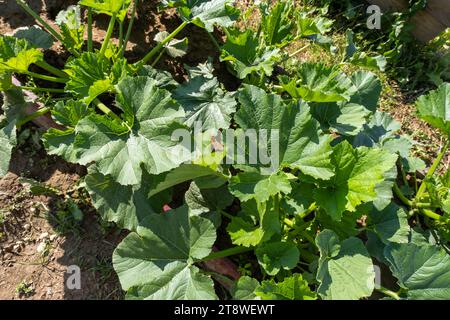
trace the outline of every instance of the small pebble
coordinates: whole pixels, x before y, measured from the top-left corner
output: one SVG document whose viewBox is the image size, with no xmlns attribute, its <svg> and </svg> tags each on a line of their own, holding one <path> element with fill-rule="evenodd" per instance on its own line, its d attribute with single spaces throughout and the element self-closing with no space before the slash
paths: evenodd
<svg viewBox="0 0 450 320">
<path fill-rule="evenodd" d="M 51 235 L 49 239 L 51 240 L 49 241 L 53 241 L 56 240 L 57 236 L 56 234 L 52 235 Z"/>
<path fill-rule="evenodd" d="M 45 242 L 41 242 L 37 247 L 37 249 L 36 249 L 38 253 L 42 254 L 46 249 L 47 244 Z"/>
<path fill-rule="evenodd" d="M 43 233 L 39 236 L 39 240 L 44 240 L 48 238 L 49 237 L 49 233 L 45 232 Z"/>
<path fill-rule="evenodd" d="M 31 225 L 30 224 L 26 224 L 22 227 L 26 230 L 30 230 L 31 229 Z"/>
</svg>

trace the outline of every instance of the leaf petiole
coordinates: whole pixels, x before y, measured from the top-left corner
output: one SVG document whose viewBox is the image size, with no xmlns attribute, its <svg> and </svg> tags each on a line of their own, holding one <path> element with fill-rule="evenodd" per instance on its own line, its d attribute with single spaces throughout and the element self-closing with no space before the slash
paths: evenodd
<svg viewBox="0 0 450 320">
<path fill-rule="evenodd" d="M 405 197 L 400 189 L 397 184 L 394 184 L 393 189 L 393 190 L 395 194 L 402 203 L 409 207 L 412 207 L 413 205 L 413 201 L 410 200 L 406 197 Z"/>
<path fill-rule="evenodd" d="M 424 182 L 429 180 L 433 176 L 437 169 L 440 163 L 444 157 L 450 144 L 450 140 L 448 138 L 437 157 L 430 168 L 422 182 L 417 193 L 415 199 L 419 201 L 423 194 L 426 190 L 426 185 Z"/>
<path fill-rule="evenodd" d="M 139 2 L 139 0 L 134 0 L 134 2 L 130 20 L 128 26 L 128 27 L 123 44 L 122 50 L 122 54 L 124 54 L 126 50 L 127 44 L 129 40 L 131 33 L 132 29 L 136 14 L 136 12 Z"/>
<path fill-rule="evenodd" d="M 396 300 L 400 300 L 401 299 L 398 293 L 392 291 L 381 286 L 379 288 L 375 288 L 375 290 L 383 294 Z"/>
<path fill-rule="evenodd" d="M 243 253 L 248 252 L 253 250 L 253 248 L 243 247 L 237 246 L 232 248 L 231 248 L 220 251 L 214 252 L 209 255 L 206 257 L 196 261 L 197 262 L 203 262 L 226 257 Z"/>
<path fill-rule="evenodd" d="M 107 48 L 110 40 L 112 36 L 114 29 L 116 18 L 116 14 L 113 14 L 110 20 L 106 35 L 103 41 L 100 52 L 100 55 L 104 55 Z"/>
<path fill-rule="evenodd" d="M 88 26 L 87 30 L 88 38 L 87 47 L 88 45 L 88 51 L 91 52 L 93 51 L 93 27 L 92 12 L 92 8 L 88 8 Z"/>
<path fill-rule="evenodd" d="M 16 0 L 16 3 L 25 11 L 44 27 L 55 39 L 59 41 L 64 45 L 65 45 L 64 37 L 46 22 L 35 12 L 29 6 L 24 0 Z M 79 55 L 76 51 L 74 51 L 69 48 L 66 49 L 71 53 L 76 56 L 80 56 Z"/>
<path fill-rule="evenodd" d="M 98 109 L 102 111 L 103 113 L 120 122 L 124 121 L 109 108 L 98 99 L 96 99 L 95 98 L 94 103 Z"/>
<path fill-rule="evenodd" d="M 419 212 L 423 214 L 425 216 L 434 220 L 441 222 L 448 223 L 449 221 L 449 219 L 434 212 L 428 209 L 421 209 Z"/>
<path fill-rule="evenodd" d="M 50 112 L 52 110 L 48 107 L 44 107 L 18 121 L 16 124 L 16 127 L 19 128 L 23 126 L 25 124 L 33 120 Z"/>
<path fill-rule="evenodd" d="M 35 78 L 52 82 L 61 83 L 65 83 L 69 81 L 69 79 L 65 78 L 60 78 L 44 75 L 38 73 L 30 72 L 32 71 L 27 71 L 23 73 L 27 75 L 28 75 L 34 78 Z"/>
<path fill-rule="evenodd" d="M 168 43 L 186 27 L 189 23 L 190 22 L 184 21 L 181 25 L 170 34 L 162 41 L 156 46 L 141 60 L 135 64 L 136 70 L 137 71 L 138 71 L 151 59 Z"/>
<path fill-rule="evenodd" d="M 35 62 L 36 65 L 45 70 L 59 77 L 64 78 L 68 78 L 69 76 L 64 72 L 52 66 L 45 61 L 43 60 L 41 61 L 39 61 Z"/>
<path fill-rule="evenodd" d="M 65 91 L 64 89 L 50 88 L 29 87 L 30 86 L 16 86 L 16 88 L 24 90 L 32 91 L 36 92 L 40 92 L 57 93 L 65 93 Z"/>
</svg>

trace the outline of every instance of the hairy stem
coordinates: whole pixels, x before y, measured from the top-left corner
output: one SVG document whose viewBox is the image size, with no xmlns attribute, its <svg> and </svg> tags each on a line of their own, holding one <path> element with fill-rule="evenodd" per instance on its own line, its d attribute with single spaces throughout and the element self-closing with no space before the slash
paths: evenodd
<svg viewBox="0 0 450 320">
<path fill-rule="evenodd" d="M 126 50 L 127 44 L 129 40 L 131 33 L 132 29 L 136 14 L 136 12 L 139 2 L 139 0 L 134 0 L 133 7 L 130 20 L 128 26 L 128 28 L 125 37 L 122 49 L 122 54 L 124 54 Z"/>
<path fill-rule="evenodd" d="M 423 209 L 423 208 L 418 212 L 422 213 L 425 216 L 432 219 L 437 221 L 442 222 L 448 223 L 449 221 L 449 219 L 445 218 L 445 217 L 438 214 L 428 209 Z"/>
<path fill-rule="evenodd" d="M 422 182 L 416 195 L 415 199 L 418 201 L 426 190 L 426 186 L 425 182 L 430 179 L 434 174 L 443 158 L 449 146 L 450 142 L 450 140 L 447 140 L 441 150 L 437 157 L 430 168 Z"/>
<path fill-rule="evenodd" d="M 87 31 L 88 39 L 87 43 L 88 51 L 91 52 L 93 51 L 93 25 L 92 12 L 92 8 L 88 8 L 88 26 Z"/>
<path fill-rule="evenodd" d="M 124 23 L 125 22 L 121 21 L 119 23 L 119 48 L 120 52 L 123 52 L 122 47 L 123 49 L 123 43 L 124 33 L 123 35 L 124 29 Z"/>
<path fill-rule="evenodd" d="M 98 99 L 95 99 L 94 102 L 98 109 L 102 111 L 103 113 L 120 122 L 124 121 L 109 108 Z"/>
<path fill-rule="evenodd" d="M 65 89 L 49 88 L 32 87 L 26 86 L 15 86 L 19 89 L 31 91 L 36 92 L 40 92 L 57 93 L 65 93 Z"/>
<path fill-rule="evenodd" d="M 44 75 L 38 73 L 30 72 L 32 71 L 28 71 L 24 73 L 32 77 L 48 81 L 53 82 L 61 83 L 65 83 L 69 81 L 68 80 L 67 78 L 60 78 Z"/>
<path fill-rule="evenodd" d="M 25 11 L 44 27 L 56 40 L 61 42 L 64 46 L 65 44 L 64 39 L 62 35 L 58 32 L 46 22 L 35 12 L 28 5 L 24 0 L 16 0 L 16 3 Z M 78 56 L 77 52 L 67 48 L 69 52 L 71 52 L 73 55 Z"/>
<path fill-rule="evenodd" d="M 100 55 L 104 55 L 107 48 L 110 40 L 112 36 L 114 29 L 116 18 L 116 14 L 114 14 L 111 18 L 109 24 L 105 38 L 102 44 L 101 50 L 100 51 Z"/>
<path fill-rule="evenodd" d="M 155 66 L 164 54 L 166 50 L 166 48 L 164 48 L 160 53 L 156 59 L 155 59 L 151 65 L 152 67 L 156 67 Z"/>
<path fill-rule="evenodd" d="M 400 189 L 397 184 L 394 184 L 393 189 L 394 192 L 398 199 L 402 201 L 402 203 L 409 207 L 411 207 L 413 206 L 413 202 L 403 195 L 402 191 Z"/>
<path fill-rule="evenodd" d="M 190 22 L 185 21 L 176 29 L 161 42 L 155 47 L 140 61 L 135 64 L 136 70 L 138 71 L 151 59 L 169 42 L 185 28 L 189 23 Z"/>
<path fill-rule="evenodd" d="M 198 262 L 203 262 L 212 260 L 226 257 L 243 253 L 248 252 L 253 250 L 253 248 L 242 247 L 236 246 L 238 247 L 234 247 L 220 251 L 211 253 L 211 254 L 204 258 L 197 261 Z"/>
<path fill-rule="evenodd" d="M 316 210 L 317 210 L 318 207 L 316 203 L 314 201 L 314 203 L 310 205 L 310 207 L 299 215 L 299 217 L 303 219 L 307 217 L 308 215 L 312 213 Z"/>
<path fill-rule="evenodd" d="M 221 48 L 218 42 L 212 33 L 208 32 L 207 31 L 208 35 L 213 43 L 217 49 L 219 53 L 221 52 Z"/>
<path fill-rule="evenodd" d="M 383 294 L 396 300 L 400 300 L 399 294 L 390 290 L 380 286 L 379 288 L 375 288 L 375 290 Z"/>
<path fill-rule="evenodd" d="M 43 60 L 41 61 L 37 61 L 35 64 L 41 68 L 59 77 L 64 78 L 68 78 L 69 76 L 64 72 L 52 66 L 45 61 Z"/>
<path fill-rule="evenodd" d="M 16 127 L 19 128 L 25 124 L 33 120 L 50 112 L 51 110 L 51 109 L 47 107 L 43 107 L 45 108 L 42 108 L 33 113 L 22 119 L 16 123 Z"/>
</svg>

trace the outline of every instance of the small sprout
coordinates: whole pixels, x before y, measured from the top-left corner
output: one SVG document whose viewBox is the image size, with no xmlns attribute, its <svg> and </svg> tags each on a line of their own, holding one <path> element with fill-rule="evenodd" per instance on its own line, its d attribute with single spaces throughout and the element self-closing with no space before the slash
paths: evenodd
<svg viewBox="0 0 450 320">
<path fill-rule="evenodd" d="M 35 289 L 32 281 L 29 282 L 24 280 L 22 282 L 17 285 L 16 290 L 17 294 L 19 294 L 19 296 L 23 296 L 28 297 L 34 294 L 35 293 Z"/>
</svg>

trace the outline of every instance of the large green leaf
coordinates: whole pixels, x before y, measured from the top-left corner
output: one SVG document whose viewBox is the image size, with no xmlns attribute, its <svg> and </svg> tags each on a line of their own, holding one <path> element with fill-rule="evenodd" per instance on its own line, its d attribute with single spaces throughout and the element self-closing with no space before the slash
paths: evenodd
<svg viewBox="0 0 450 320">
<path fill-rule="evenodd" d="M 159 299 L 163 300 L 200 299 L 216 299 L 212 280 L 201 272 L 194 264 L 195 260 L 206 257 L 210 252 L 216 238 L 216 231 L 212 222 L 199 216 L 189 216 L 188 208 L 185 206 L 165 214 L 151 215 L 137 228 L 137 232 L 129 234 L 116 249 L 113 255 L 113 264 L 123 288 L 128 291 L 128 298 L 137 299 Z"/>
<path fill-rule="evenodd" d="M 263 3 L 260 4 L 261 18 L 261 26 L 264 36 L 265 42 L 267 46 L 282 45 L 287 44 L 293 37 L 292 31 L 293 31 L 295 25 L 292 21 L 294 12 L 292 3 L 289 1 L 279 1 L 270 8 L 270 5 Z"/>
<path fill-rule="evenodd" d="M 159 175 L 158 181 L 154 186 L 149 193 L 149 197 L 155 195 L 174 186 L 193 179 L 201 189 L 213 189 L 221 187 L 228 181 L 228 177 L 221 172 L 216 168 L 199 164 L 184 164 L 169 172 Z"/>
<path fill-rule="evenodd" d="M 195 77 L 184 84 L 179 86 L 174 92 L 174 97 L 184 108 L 186 112 L 186 124 L 191 127 L 198 127 L 205 131 L 209 129 L 227 129 L 231 121 L 231 114 L 236 111 L 236 102 L 233 93 L 228 93 L 221 89 L 217 78 L 209 79 L 202 77 Z M 198 122 L 200 126 L 195 126 Z"/>
<path fill-rule="evenodd" d="M 105 176 L 92 170 L 85 178 L 86 188 L 90 195 L 94 206 L 105 221 L 114 222 L 121 228 L 130 230 L 134 230 L 150 215 L 158 212 L 152 199 L 148 197 L 153 181 L 149 175 L 145 173 L 141 184 L 134 186 L 124 186 L 116 182 L 109 176 Z"/>
<path fill-rule="evenodd" d="M 78 4 L 92 8 L 99 13 L 106 14 L 111 16 L 116 15 L 119 20 L 123 21 L 125 17 L 129 6 L 132 0 L 81 0 Z"/>
<path fill-rule="evenodd" d="M 186 128 L 179 121 L 184 115 L 184 111 L 173 101 L 169 92 L 158 88 L 154 80 L 146 77 L 125 78 L 116 88 L 117 92 L 117 103 L 124 112 L 124 121 L 121 123 L 106 116 L 92 115 L 81 120 L 76 127 L 75 145 L 78 158 L 77 162 L 84 165 L 94 162 L 99 172 L 105 175 L 110 175 L 118 182 L 125 185 L 140 184 L 143 167 L 151 174 L 159 174 L 172 169 L 191 158 L 190 146 L 184 146 L 185 142 L 180 142 L 172 137 L 179 129 L 185 132 Z"/>
<path fill-rule="evenodd" d="M 407 299 L 423 299 L 430 300 L 439 299 L 446 300 L 450 299 L 450 255 L 438 246 L 428 245 L 419 245 L 412 243 L 407 244 L 391 244 L 385 248 L 385 255 L 390 264 L 390 268 L 394 275 L 399 280 L 399 284 L 406 292 Z"/>
<path fill-rule="evenodd" d="M 125 60 L 119 61 L 114 64 L 105 57 L 98 54 L 99 53 L 84 52 L 80 57 L 72 60 L 66 64 L 64 71 L 69 75 L 70 79 L 66 85 L 66 90 L 73 92 L 81 98 L 85 98 L 88 104 L 94 100 L 99 95 L 108 91 L 113 91 L 114 87 L 113 85 L 118 83 L 127 73 L 127 65 Z"/>
<path fill-rule="evenodd" d="M 37 48 L 48 49 L 52 46 L 54 42 L 52 36 L 37 25 L 29 27 L 23 27 L 16 29 L 14 33 L 14 37 L 28 41 L 32 46 Z"/>
<path fill-rule="evenodd" d="M 274 280 L 267 280 L 262 282 L 260 286 L 256 288 L 255 292 L 257 296 L 261 297 L 262 300 L 315 300 L 317 296 L 309 287 L 307 281 L 303 279 L 302 274 L 293 274 L 292 276 L 285 278 L 282 282 L 277 282 Z"/>
<path fill-rule="evenodd" d="M 369 212 L 369 221 L 368 223 L 373 231 L 380 239 L 383 243 L 388 244 L 392 242 L 399 243 L 407 243 L 410 232 L 410 228 L 408 222 L 408 217 L 404 209 L 393 203 L 381 211 L 374 209 Z"/>
<path fill-rule="evenodd" d="M 228 27 L 232 25 L 239 15 L 239 10 L 232 6 L 235 0 L 163 0 L 163 5 L 171 7 L 177 7 L 180 14 L 184 20 L 189 21 L 202 28 L 205 28 L 208 32 L 212 32 L 215 25 L 223 27 Z"/>
<path fill-rule="evenodd" d="M 342 135 L 349 136 L 357 135 L 363 128 L 367 121 L 371 112 L 361 105 L 353 103 L 320 103 L 312 105 L 311 111 L 315 119 L 318 120 L 324 129 L 329 129 L 337 132 Z"/>
<path fill-rule="evenodd" d="M 279 236 L 281 232 L 280 218 L 280 214 L 275 205 L 274 199 L 270 198 L 266 203 L 258 203 L 253 200 L 245 202 L 241 204 L 242 210 L 238 216 L 233 216 L 230 223 L 227 227 L 227 230 L 234 244 L 247 247 L 256 246 L 259 244 L 270 240 L 272 236 L 277 235 Z"/>
<path fill-rule="evenodd" d="M 309 14 L 305 12 L 300 12 L 297 17 L 298 35 L 304 37 L 316 35 L 322 35 L 326 33 L 331 30 L 331 27 L 333 23 L 333 20 L 328 19 L 324 17 L 313 17 L 309 15 Z"/>
<path fill-rule="evenodd" d="M 434 127 L 441 130 L 444 134 L 450 135 L 450 83 L 444 83 L 436 90 L 431 92 L 426 95 L 422 96 L 417 100 L 416 105 L 419 116 L 421 118 Z"/>
<path fill-rule="evenodd" d="M 257 296 L 256 297 L 255 291 L 259 286 L 259 282 L 255 279 L 248 276 L 243 276 L 241 277 L 240 277 L 234 288 L 232 293 L 233 295 L 233 299 L 238 300 L 256 300 Z"/>
<path fill-rule="evenodd" d="M 284 76 L 280 77 L 281 85 L 286 92 L 296 99 L 302 99 L 306 101 L 317 102 L 326 102 L 349 101 L 352 84 L 349 78 L 336 67 L 327 67 L 326 65 L 319 63 L 303 63 L 298 68 L 295 77 L 290 77 Z"/>
<path fill-rule="evenodd" d="M 299 251 L 295 244 L 290 242 L 271 242 L 269 243 L 265 243 L 257 247 L 255 252 L 259 263 L 268 275 L 272 275 L 273 276 L 279 273 L 283 269 L 288 270 L 292 269 L 296 267 L 299 261 L 300 255 Z"/>
<path fill-rule="evenodd" d="M 351 97 L 350 102 L 358 104 L 363 106 L 372 112 L 376 111 L 382 89 L 381 82 L 375 74 L 371 72 L 367 71 L 358 71 L 351 75 L 351 79 L 353 86 L 352 90 L 354 93 Z"/>
<path fill-rule="evenodd" d="M 238 29 L 226 29 L 227 38 L 226 42 L 222 47 L 222 51 L 220 61 L 228 61 L 239 79 L 244 79 L 249 75 L 253 73 L 263 73 L 268 76 L 272 75 L 274 64 L 280 60 L 279 49 L 263 49 L 259 48 L 259 40 L 256 34 L 251 30 L 247 30 L 243 33 Z"/>
<path fill-rule="evenodd" d="M 118 226 L 130 230 L 136 230 L 137 226 L 149 215 L 161 211 L 162 206 L 172 201 L 171 197 L 172 187 L 190 180 L 199 180 L 214 177 L 214 181 L 219 181 L 219 177 L 222 177 L 222 184 L 226 183 L 226 178 L 218 172 L 210 168 L 196 165 L 183 165 L 169 172 L 158 175 L 150 175 L 144 171 L 141 184 L 131 186 L 125 186 L 118 183 L 110 176 L 105 176 L 91 169 L 85 179 L 86 188 L 92 199 L 94 206 L 105 220 L 115 222 Z M 218 188 L 204 189 L 200 190 L 194 182 L 192 183 L 196 187 L 186 194 L 186 198 L 191 197 L 186 201 L 192 214 L 201 214 L 212 210 L 223 209 L 232 203 L 232 197 L 222 193 L 227 191 L 224 186 Z M 221 190 L 220 196 L 216 193 Z"/>
<path fill-rule="evenodd" d="M 247 201 L 253 199 L 260 203 L 268 201 L 270 197 L 280 194 L 288 194 L 291 192 L 292 188 L 287 174 L 283 172 L 276 173 L 268 176 L 255 172 L 243 172 L 245 173 L 240 173 L 230 179 L 229 189 L 231 193 L 242 201 Z"/>
<path fill-rule="evenodd" d="M 397 156 L 380 149 L 371 149 L 363 147 L 354 150 L 348 142 L 344 141 L 334 147 L 332 158 L 332 162 L 335 167 L 335 176 L 328 182 L 324 182 L 323 186 L 330 184 L 327 188 L 316 189 L 314 193 L 317 203 L 335 220 L 340 220 L 345 209 L 353 213 L 360 204 L 375 200 L 377 197 L 376 187 L 384 181 L 384 174 L 394 166 L 397 160 Z"/>
<path fill-rule="evenodd" d="M 330 157 L 331 151 L 331 136 L 323 134 L 319 128 L 319 123 L 311 116 L 309 106 L 304 103 L 294 103 L 286 105 L 278 95 L 267 94 L 263 89 L 247 85 L 239 93 L 240 110 L 235 115 L 236 122 L 243 130 L 255 130 L 260 133 L 267 132 L 266 141 L 260 141 L 266 139 L 259 139 L 258 150 L 265 151 L 272 161 L 272 166 L 278 163 L 282 166 L 287 166 L 300 169 L 305 174 L 320 179 L 328 179 L 333 175 Z"/>
<path fill-rule="evenodd" d="M 1 35 L 0 38 L 0 72 L 16 72 L 23 73 L 27 72 L 30 65 L 37 62 L 43 60 L 43 53 L 37 49 L 32 47 L 32 46 L 27 40 L 23 39 L 19 39 L 14 37 Z"/>
<path fill-rule="evenodd" d="M 88 116 L 93 114 L 93 110 L 89 108 L 86 104 L 79 100 L 75 101 L 73 100 L 69 100 L 65 102 L 59 101 L 52 110 L 52 116 L 56 122 L 65 127 L 65 129 L 50 128 L 43 136 L 42 139 L 46 148 L 48 153 L 52 155 L 58 155 L 71 162 L 76 162 L 77 160 L 76 148 L 74 144 L 76 134 L 75 132 L 75 128 L 79 121 Z"/>
<path fill-rule="evenodd" d="M 321 283 L 317 291 L 323 299 L 330 300 L 354 300 L 370 296 L 374 287 L 375 274 L 371 259 L 364 245 L 360 239 L 353 237 L 347 239 L 341 242 L 336 234 L 330 230 L 324 230 L 316 237 L 316 243 L 319 249 L 320 253 L 319 267 L 317 273 L 317 280 Z"/>
<path fill-rule="evenodd" d="M 192 182 L 188 190 L 185 195 L 185 202 L 189 207 L 190 213 L 194 215 L 198 215 L 212 211 L 223 210 L 232 204 L 235 198 L 230 194 L 226 185 L 224 185 L 218 188 L 204 189 L 200 189 L 195 182 Z"/>
</svg>

